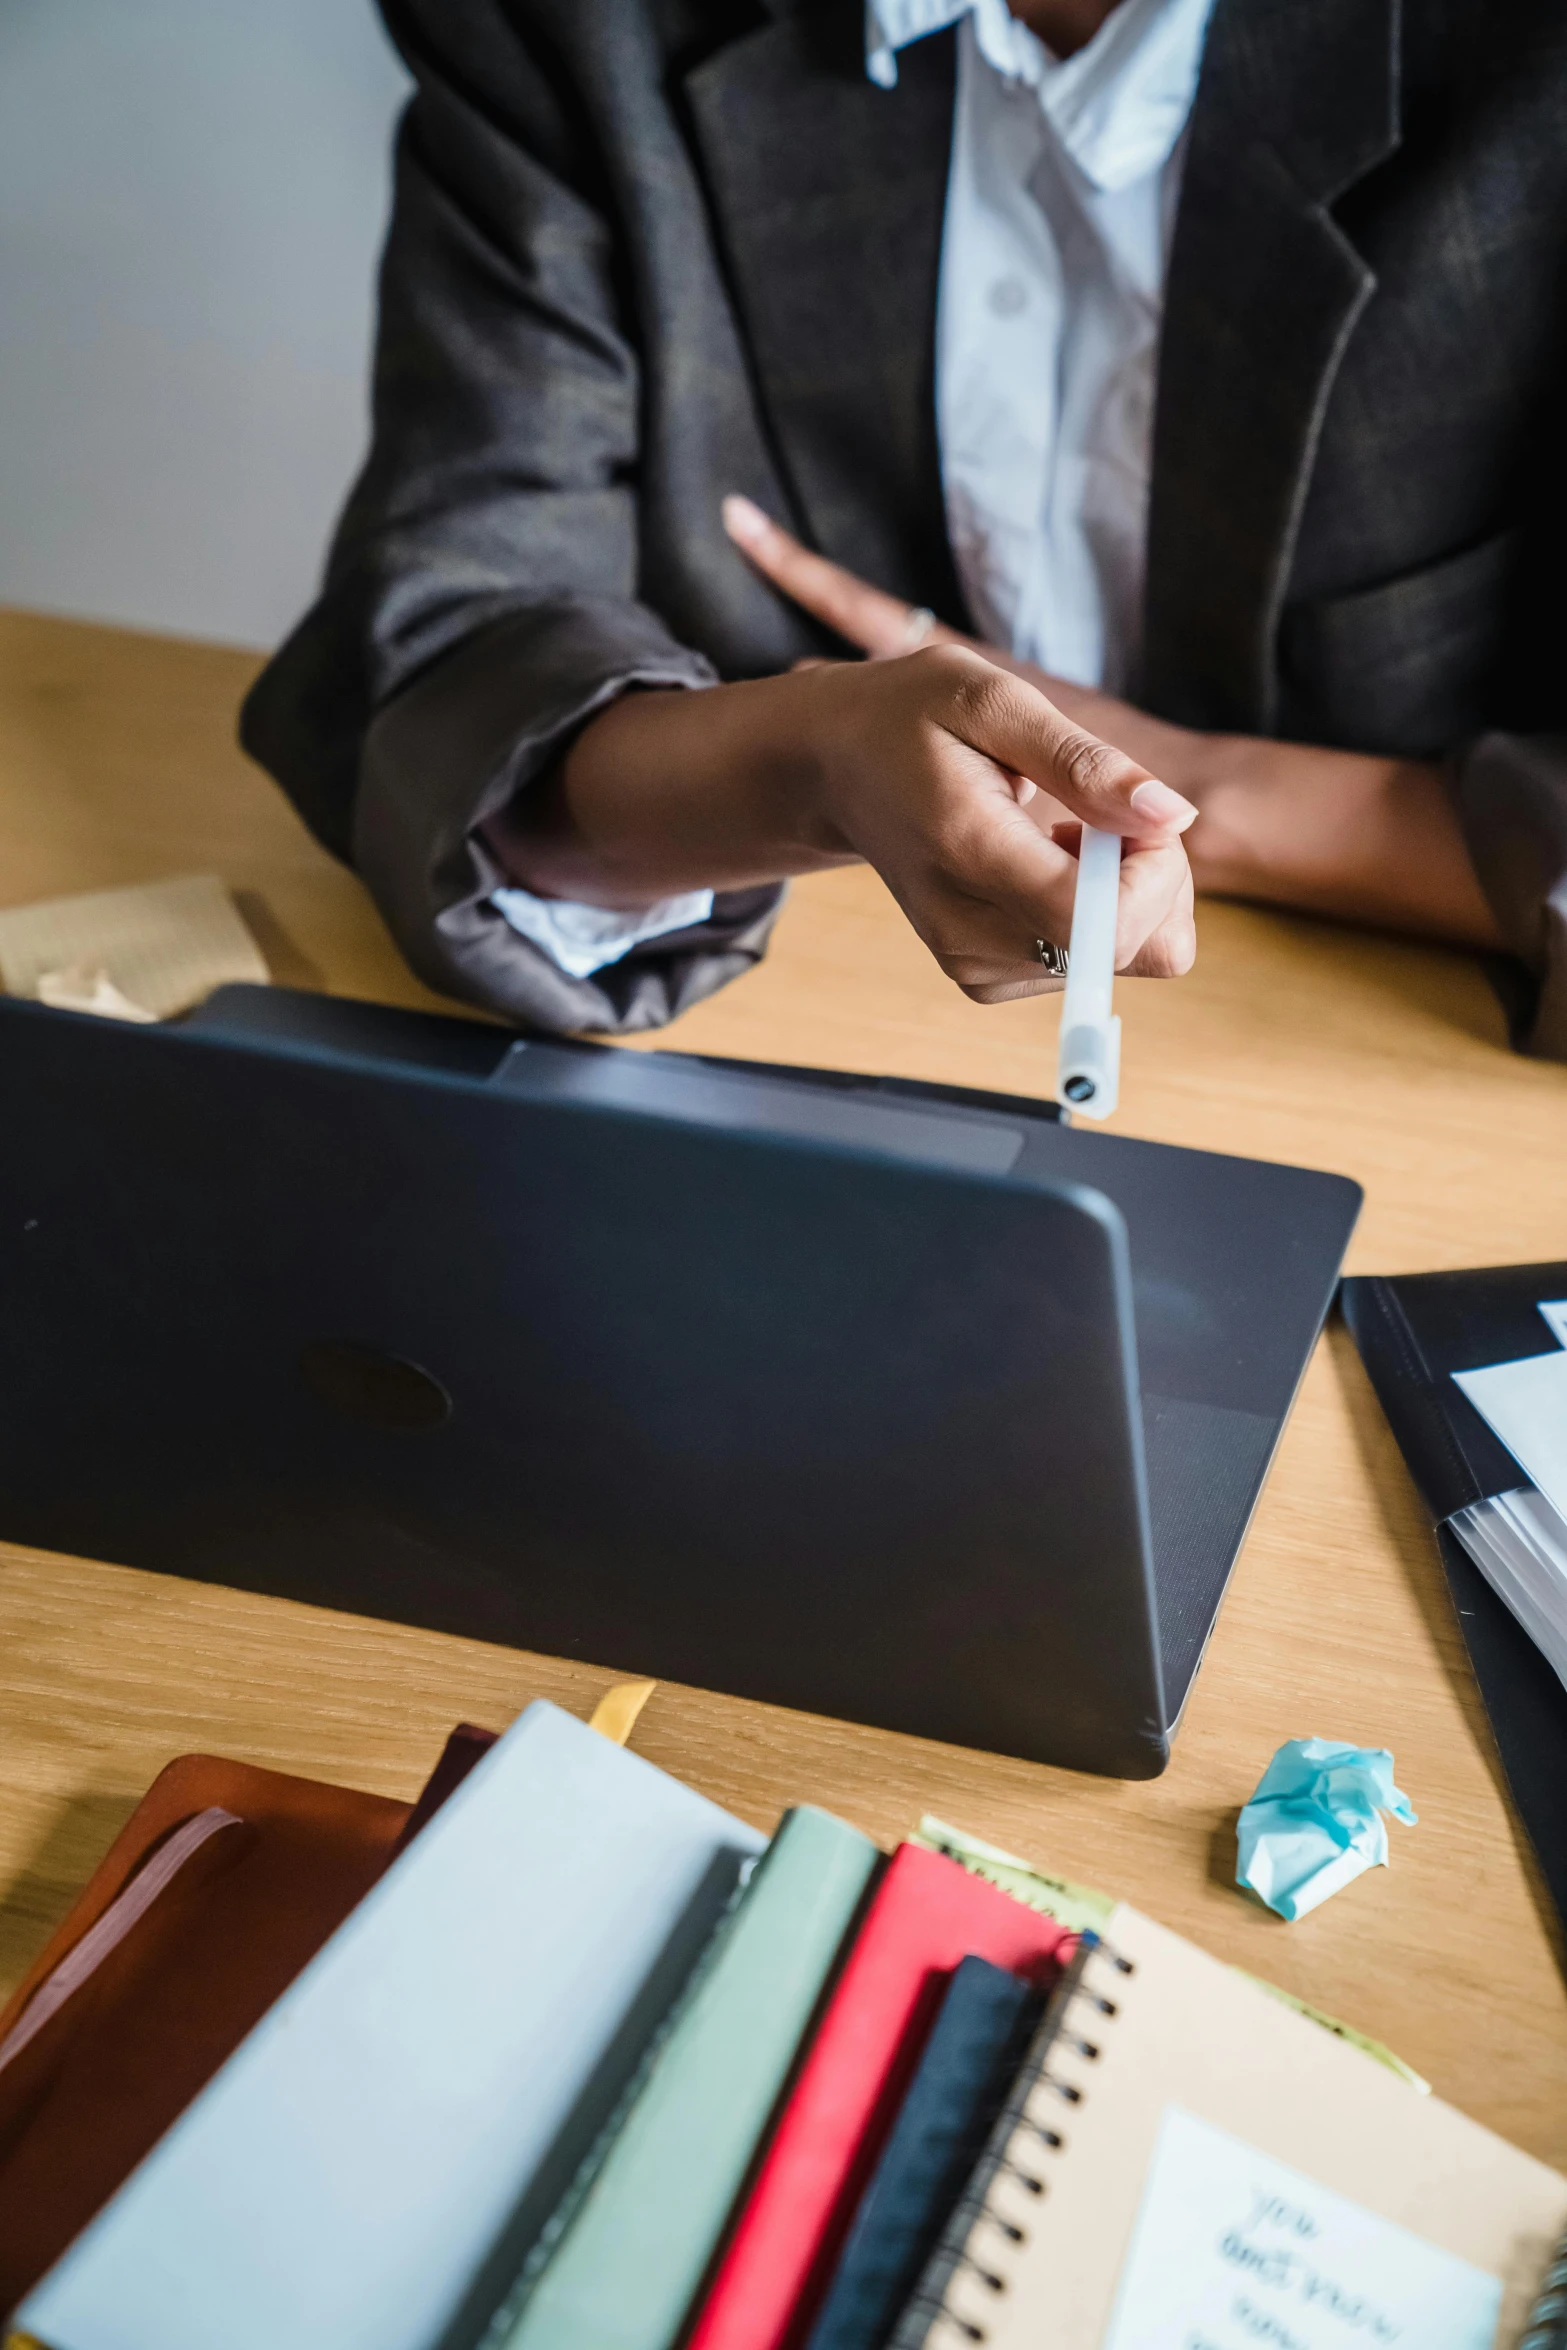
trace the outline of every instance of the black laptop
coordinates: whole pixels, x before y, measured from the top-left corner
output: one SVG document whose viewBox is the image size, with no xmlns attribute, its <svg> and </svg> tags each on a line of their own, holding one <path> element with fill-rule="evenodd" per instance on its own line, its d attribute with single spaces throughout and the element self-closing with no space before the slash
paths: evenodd
<svg viewBox="0 0 1567 2350">
<path fill-rule="evenodd" d="M 1345 1178 L 1071 1129 L 1051 1104 L 939 1086 L 566 1043 L 280 990 L 227 988 L 178 1025 L 140 1028 L 0 1001 L 0 1536 L 349 1609 L 1123 1778 L 1159 1772 L 1336 1277 L 1361 1196 Z"/>
</svg>

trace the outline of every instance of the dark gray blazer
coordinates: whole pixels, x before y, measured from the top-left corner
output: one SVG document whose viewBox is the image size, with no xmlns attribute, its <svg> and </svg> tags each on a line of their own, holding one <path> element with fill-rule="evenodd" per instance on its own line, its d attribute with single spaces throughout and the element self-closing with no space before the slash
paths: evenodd
<svg viewBox="0 0 1567 2350">
<path fill-rule="evenodd" d="M 690 685 L 777 670 L 823 642 L 731 549 L 718 523 L 721 494 L 739 489 L 854 571 L 966 625 L 944 528 L 933 409 L 933 326 L 953 95 L 952 35 L 905 50 L 893 92 L 864 78 L 860 0 L 384 0 L 391 29 L 419 84 L 399 141 L 395 211 L 382 282 L 373 451 L 343 517 L 320 600 L 257 683 L 242 734 L 326 843 L 365 873 L 410 961 L 436 986 L 549 1028 L 647 1028 L 744 969 L 761 954 L 778 892 L 720 896 L 710 923 L 642 948 L 591 982 L 569 981 L 487 906 L 499 875 L 474 830 L 628 682 Z M 1567 1057 L 1567 5 L 1544 0 L 1217 0 L 1190 132 L 1160 358 L 1140 702 L 1179 722 L 1448 759 L 1478 868 L 1516 955 L 1515 1033 L 1538 1051 Z"/>
</svg>

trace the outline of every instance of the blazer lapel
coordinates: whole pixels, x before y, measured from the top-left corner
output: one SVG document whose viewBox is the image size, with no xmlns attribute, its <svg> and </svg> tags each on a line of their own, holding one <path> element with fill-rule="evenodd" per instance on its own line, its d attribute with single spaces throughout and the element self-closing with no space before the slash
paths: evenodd
<svg viewBox="0 0 1567 2350">
<path fill-rule="evenodd" d="M 1327 207 L 1397 147 L 1398 0 L 1217 0 L 1193 116 L 1166 296 L 1155 427 L 1141 695 L 1150 708 L 1188 724 L 1267 732 L 1276 716 L 1275 633 L 1316 444 L 1341 356 L 1375 280 Z"/>
<path fill-rule="evenodd" d="M 952 35 L 929 37 L 901 53 L 897 88 L 877 89 L 864 75 L 862 11 L 849 0 L 805 8 L 774 0 L 776 20 L 724 47 L 686 76 L 689 113 L 779 469 L 794 502 L 793 522 L 819 550 L 893 592 L 961 621 L 962 604 L 947 543 L 939 470 L 933 389 L 935 312 L 954 92 Z"/>
</svg>

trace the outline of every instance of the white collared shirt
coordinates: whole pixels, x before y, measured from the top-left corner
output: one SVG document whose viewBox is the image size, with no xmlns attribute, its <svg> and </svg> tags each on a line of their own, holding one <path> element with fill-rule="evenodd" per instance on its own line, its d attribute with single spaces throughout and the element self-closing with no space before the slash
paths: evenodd
<svg viewBox="0 0 1567 2350">
<path fill-rule="evenodd" d="M 1121 0 L 1086 47 L 1060 61 L 998 0 L 866 0 L 866 70 L 873 83 L 895 86 L 898 50 L 953 23 L 958 26 L 957 89 L 935 328 L 937 425 L 949 539 L 970 612 L 980 635 L 1068 680 L 1125 692 L 1138 662 L 1157 348 L 1183 146 L 1213 0 Z M 692 892 L 632 916 L 570 906 L 511 889 L 495 893 L 495 906 L 568 972 L 583 978 L 619 959 L 632 945 L 709 918 L 712 893 Z"/>
<path fill-rule="evenodd" d="M 977 632 L 1070 681 L 1125 692 L 1138 659 L 1156 358 L 1183 143 L 1212 0 L 1122 0 L 1087 47 L 1061 62 L 997 0 L 975 0 L 961 10 L 954 137 L 943 243 L 937 325 L 937 415 L 948 532 Z M 928 11 L 930 0 L 871 0 L 869 15 L 887 32 L 903 10 Z"/>
</svg>

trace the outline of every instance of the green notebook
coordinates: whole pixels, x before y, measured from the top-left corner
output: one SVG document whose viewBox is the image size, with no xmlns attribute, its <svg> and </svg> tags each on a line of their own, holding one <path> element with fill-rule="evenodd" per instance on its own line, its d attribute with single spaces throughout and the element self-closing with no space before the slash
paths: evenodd
<svg viewBox="0 0 1567 2350">
<path fill-rule="evenodd" d="M 823 1813 L 805 1807 L 788 1814 L 733 1910 L 717 1932 L 614 2134 L 517 2310 L 488 2336 L 492 2350 L 670 2350 L 680 2333 L 881 1855 L 865 1836 Z"/>
</svg>

